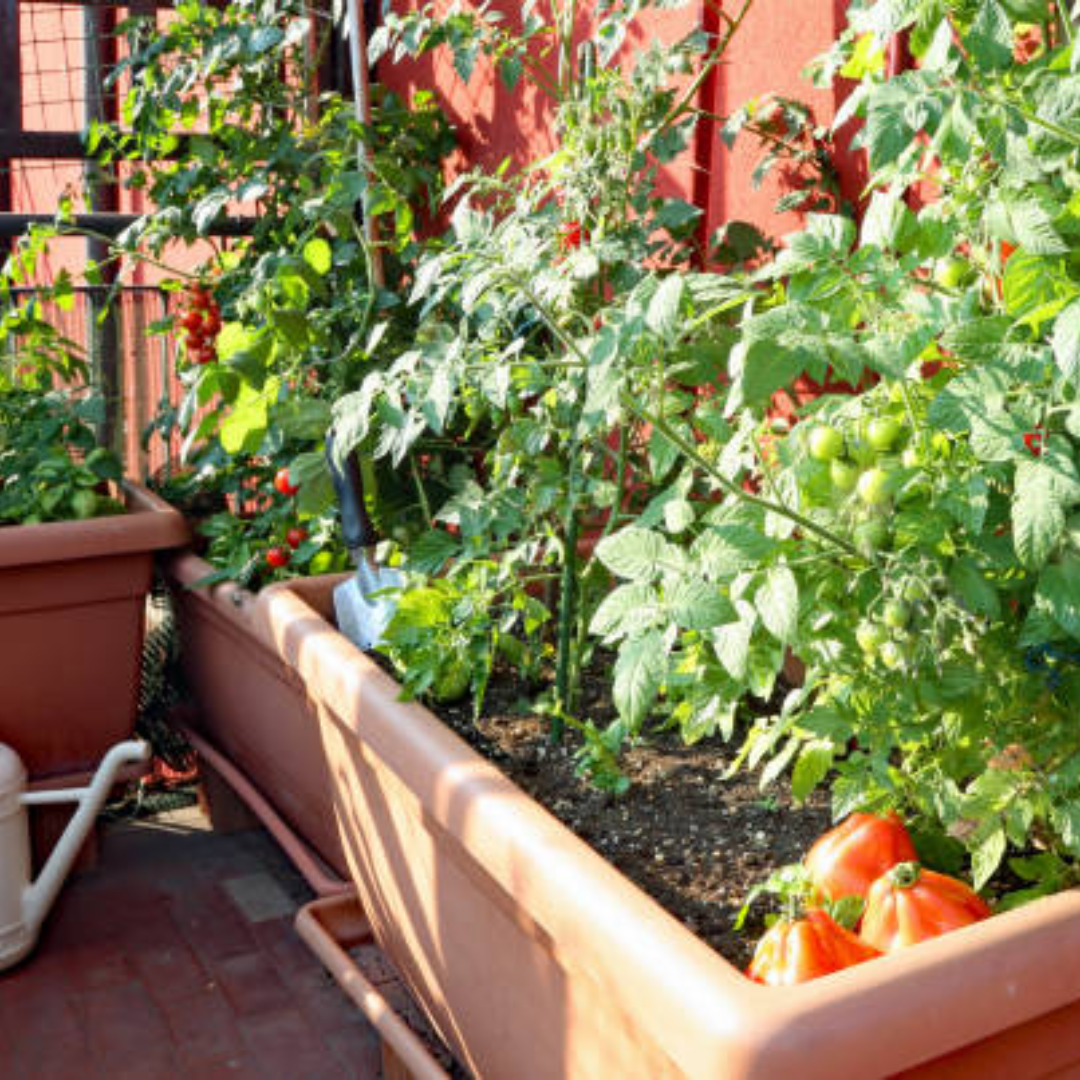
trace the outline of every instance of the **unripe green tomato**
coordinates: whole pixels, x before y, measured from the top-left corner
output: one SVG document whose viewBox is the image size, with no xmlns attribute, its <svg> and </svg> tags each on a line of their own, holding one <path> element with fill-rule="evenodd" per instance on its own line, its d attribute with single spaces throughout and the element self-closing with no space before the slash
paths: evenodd
<svg viewBox="0 0 1080 1080">
<path fill-rule="evenodd" d="M 842 434 L 833 427 L 826 425 L 819 425 L 811 433 L 809 439 L 809 453 L 814 459 L 823 462 L 828 462 L 840 457 L 843 453 L 844 443 Z"/>
<path fill-rule="evenodd" d="M 901 459 L 902 465 L 906 468 L 914 469 L 922 467 L 922 454 L 916 446 L 912 445 L 904 449 Z"/>
<path fill-rule="evenodd" d="M 899 421 L 891 417 L 881 417 L 871 420 L 867 426 L 866 433 L 867 442 L 876 452 L 884 452 L 890 450 L 901 434 L 902 426 Z"/>
<path fill-rule="evenodd" d="M 830 477 L 832 485 L 838 490 L 845 493 L 853 491 L 860 475 L 858 467 L 842 459 L 834 459 L 830 465 Z"/>
<path fill-rule="evenodd" d="M 965 283 L 969 275 L 970 266 L 966 261 L 957 257 L 950 257 L 944 259 L 940 259 L 936 262 L 933 275 L 935 283 L 948 289 L 955 289 Z"/>
<path fill-rule="evenodd" d="M 860 438 L 851 442 L 849 448 L 850 455 L 855 462 L 860 466 L 865 468 L 876 463 L 878 455 L 865 438 Z"/>
<path fill-rule="evenodd" d="M 882 506 L 890 500 L 892 476 L 888 471 L 880 467 L 874 467 L 864 472 L 859 478 L 856 489 L 859 498 L 866 506 Z"/>
<path fill-rule="evenodd" d="M 910 619 L 911 613 L 909 605 L 903 601 L 891 600 L 885 603 L 882 613 L 882 620 L 886 626 L 899 630 L 905 628 Z"/>
<path fill-rule="evenodd" d="M 899 667 L 904 663 L 905 657 L 904 651 L 900 645 L 892 641 L 887 641 L 878 649 L 878 657 L 884 666 L 890 669 L 894 669 Z"/>
<path fill-rule="evenodd" d="M 928 585 L 919 578 L 911 577 L 906 580 L 901 591 L 904 600 L 910 603 L 916 603 L 923 602 L 929 599 L 931 595 L 931 591 Z"/>
<path fill-rule="evenodd" d="M 868 621 L 862 621 L 857 625 L 855 633 L 857 644 L 866 654 L 873 654 L 881 647 L 888 642 L 888 634 L 886 628 L 879 623 Z"/>
<path fill-rule="evenodd" d="M 872 556 L 879 550 L 885 547 L 889 539 L 889 531 L 885 522 L 880 517 L 858 524 L 854 531 L 854 540 L 856 548 L 865 556 Z"/>
</svg>

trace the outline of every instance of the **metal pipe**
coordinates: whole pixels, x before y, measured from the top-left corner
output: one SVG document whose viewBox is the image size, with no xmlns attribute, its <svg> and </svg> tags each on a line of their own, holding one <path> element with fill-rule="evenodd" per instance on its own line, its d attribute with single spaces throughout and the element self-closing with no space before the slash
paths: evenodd
<svg viewBox="0 0 1080 1080">
<path fill-rule="evenodd" d="M 143 215 L 120 213 L 99 213 L 77 214 L 67 219 L 58 221 L 55 215 L 42 213 L 6 213 L 0 213 L 0 239 L 18 238 L 34 225 L 58 225 L 64 231 L 74 234 L 93 232 L 114 237 L 142 219 Z M 207 235 L 222 237 L 240 237 L 252 235 L 258 220 L 253 217 L 227 217 L 220 219 L 207 230 Z"/>
</svg>

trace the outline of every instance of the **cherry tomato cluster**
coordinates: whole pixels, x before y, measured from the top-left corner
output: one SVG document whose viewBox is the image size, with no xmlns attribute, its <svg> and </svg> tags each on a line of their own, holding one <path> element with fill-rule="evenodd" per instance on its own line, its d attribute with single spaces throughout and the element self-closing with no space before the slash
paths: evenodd
<svg viewBox="0 0 1080 1080">
<path fill-rule="evenodd" d="M 559 249 L 564 252 L 580 249 L 583 238 L 587 239 L 587 233 L 583 228 L 581 222 L 577 220 L 569 220 L 561 223 L 559 229 Z"/>
<path fill-rule="evenodd" d="M 284 544 L 277 544 L 267 549 L 265 556 L 266 563 L 273 569 L 282 569 L 290 563 L 293 551 L 299 548 L 308 538 L 308 531 L 300 525 L 293 525 L 286 531 Z M 278 493 L 289 498 L 296 496 L 301 488 L 293 482 L 288 467 L 282 467 L 274 474 L 273 485 Z"/>
<path fill-rule="evenodd" d="M 186 291 L 183 312 L 179 317 L 179 322 L 185 333 L 184 343 L 189 357 L 193 362 L 203 365 L 213 362 L 216 358 L 216 340 L 222 328 L 221 312 L 210 290 L 201 282 L 193 285 Z"/>
<path fill-rule="evenodd" d="M 803 918 L 779 920 L 761 939 L 746 974 L 755 981 L 776 986 L 801 983 L 877 957 L 986 918 L 992 913 L 989 907 L 965 882 L 921 867 L 908 831 L 896 815 L 880 816 L 858 812 L 818 839 L 803 862 L 812 886 L 809 906 Z M 854 932 L 839 924 L 822 906 L 851 898 L 862 900 L 862 913 Z"/>
</svg>

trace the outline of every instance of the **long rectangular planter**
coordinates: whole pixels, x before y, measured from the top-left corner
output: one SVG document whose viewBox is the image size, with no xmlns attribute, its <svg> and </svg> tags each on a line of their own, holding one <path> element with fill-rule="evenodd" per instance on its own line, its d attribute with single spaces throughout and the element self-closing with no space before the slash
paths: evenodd
<svg viewBox="0 0 1080 1080">
<path fill-rule="evenodd" d="M 212 567 L 198 556 L 184 552 L 170 559 L 165 565 L 177 618 L 182 672 L 194 706 L 187 718 L 198 736 L 206 740 L 248 779 L 290 828 L 339 876 L 347 875 L 347 865 L 334 812 L 332 781 L 319 724 L 302 680 L 281 659 L 270 640 L 259 632 L 257 596 L 228 582 L 208 587 L 197 584 L 212 573 Z"/>
<path fill-rule="evenodd" d="M 398 685 L 331 625 L 332 593 L 339 576 L 275 585 L 251 600 L 246 622 L 265 665 L 276 656 L 277 684 L 293 694 L 292 706 L 268 710 L 262 699 L 240 743 L 260 743 L 256 728 L 262 716 L 265 751 L 244 764 L 264 795 L 291 803 L 300 789 L 311 792 L 324 828 L 329 821 L 380 947 L 392 958 L 448 1046 L 475 1075 L 486 1078 L 787 1077 L 872 1077 L 896 1074 L 951 1077 L 1035 1077 L 1080 1067 L 1080 892 L 1064 893 L 902 952 L 803 986 L 776 990 L 751 983 L 486 762 L 419 704 L 400 702 Z M 280 749 L 285 723 L 296 724 L 309 751 L 318 744 L 317 781 L 299 779 L 311 758 Z M 214 742 L 236 739 L 222 710 L 216 710 Z"/>
<path fill-rule="evenodd" d="M 136 715 L 146 598 L 150 588 L 154 551 L 187 543 L 189 530 L 179 512 L 138 484 L 124 484 L 127 513 L 89 520 L 0 527 L 0 740 L 17 750 L 33 779 L 84 772 L 95 767 L 111 745 L 131 735 Z"/>
</svg>

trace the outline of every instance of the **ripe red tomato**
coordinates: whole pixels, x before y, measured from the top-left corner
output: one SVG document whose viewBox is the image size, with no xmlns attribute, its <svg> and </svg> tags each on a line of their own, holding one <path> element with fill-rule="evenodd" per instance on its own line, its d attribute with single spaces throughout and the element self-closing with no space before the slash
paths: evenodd
<svg viewBox="0 0 1080 1080">
<path fill-rule="evenodd" d="M 895 814 L 881 816 L 856 812 L 817 840 L 805 858 L 805 864 L 816 892 L 833 902 L 850 895 L 865 897 L 873 883 L 898 863 L 913 861 L 917 858 L 913 843 L 903 824 Z"/>
<path fill-rule="evenodd" d="M 1024 444 L 1031 454 L 1037 457 L 1042 455 L 1044 447 L 1045 432 L 1038 430 L 1025 432 L 1022 437 Z"/>
<path fill-rule="evenodd" d="M 299 487 L 291 482 L 289 470 L 286 466 L 277 471 L 273 481 L 275 489 L 280 493 L 289 497 L 294 496 L 298 493 Z"/>
<path fill-rule="evenodd" d="M 196 351 L 195 358 L 196 362 L 203 365 L 216 361 L 216 351 L 213 344 L 205 343 Z"/>
<path fill-rule="evenodd" d="M 222 322 L 219 310 L 214 306 L 208 312 L 205 318 L 204 327 L 204 331 L 208 337 L 215 337 L 220 333 L 222 326 Z"/>
<path fill-rule="evenodd" d="M 583 233 L 581 223 L 575 219 L 561 223 L 559 233 L 559 246 L 562 251 L 567 251 L 580 248 L 582 243 Z"/>
<path fill-rule="evenodd" d="M 286 541 L 292 549 L 296 549 L 308 538 L 308 534 L 307 530 L 299 526 L 294 526 L 289 529 L 286 534 Z"/>
<path fill-rule="evenodd" d="M 205 309 L 212 301 L 212 296 L 208 289 L 200 283 L 198 283 L 190 287 L 189 294 L 189 302 L 191 307 L 197 309 Z"/>
<path fill-rule="evenodd" d="M 291 558 L 291 553 L 286 548 L 279 546 L 275 546 L 268 549 L 265 556 L 267 564 L 276 570 L 287 566 Z"/>
<path fill-rule="evenodd" d="M 196 310 L 189 310 L 182 320 L 182 325 L 189 333 L 195 333 L 203 328 L 203 316 Z"/>
<path fill-rule="evenodd" d="M 989 907 L 964 881 L 924 869 L 915 861 L 900 863 L 874 882 L 869 891 L 859 934 L 864 941 L 885 952 L 914 944 L 986 918 L 992 913 Z"/>
<path fill-rule="evenodd" d="M 783 920 L 775 924 L 759 942 L 746 974 L 754 981 L 773 986 L 783 986 L 799 984 L 879 956 L 880 952 L 837 923 L 822 909 L 810 909 L 800 921 Z"/>
</svg>

